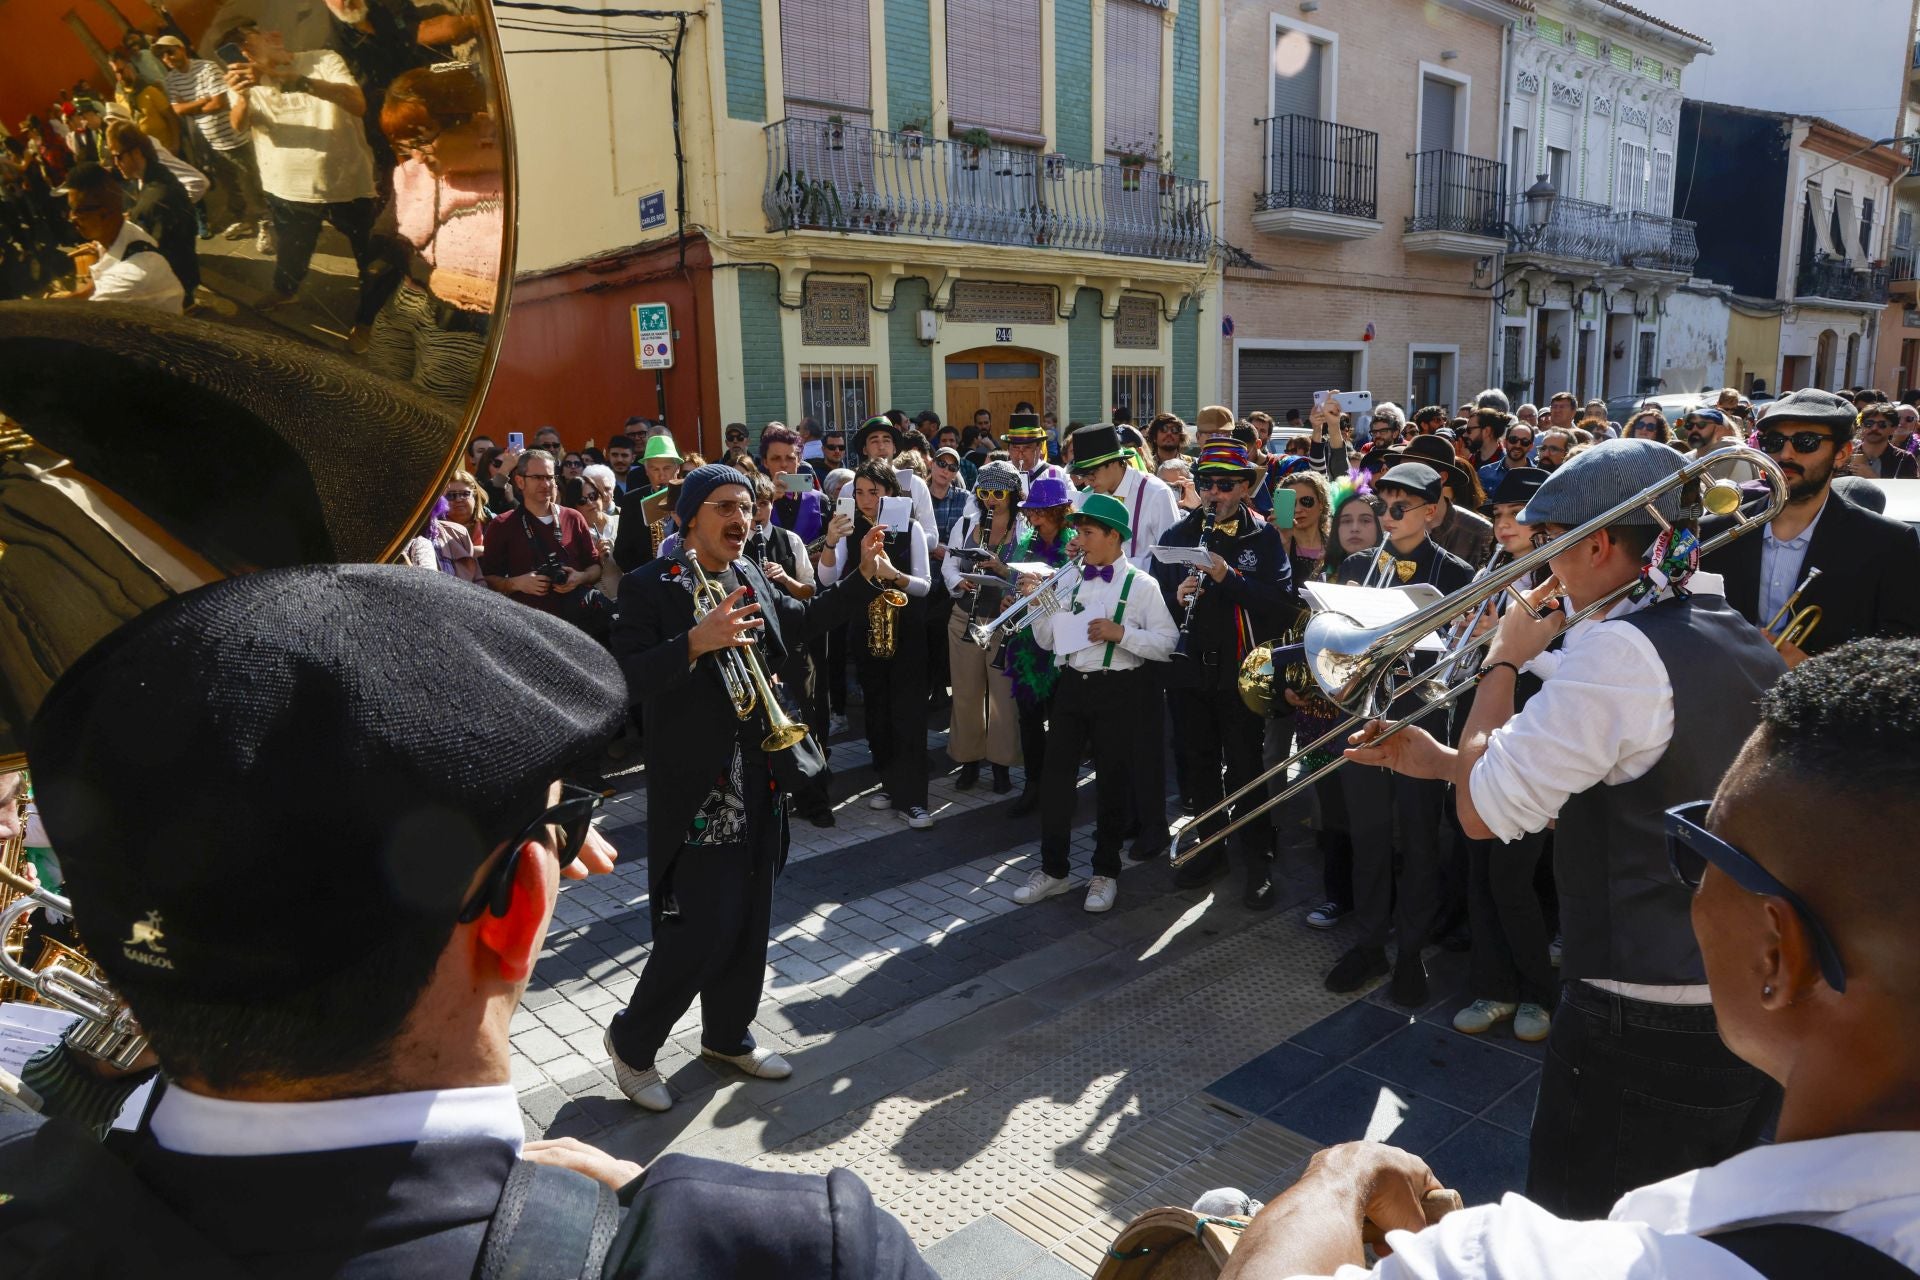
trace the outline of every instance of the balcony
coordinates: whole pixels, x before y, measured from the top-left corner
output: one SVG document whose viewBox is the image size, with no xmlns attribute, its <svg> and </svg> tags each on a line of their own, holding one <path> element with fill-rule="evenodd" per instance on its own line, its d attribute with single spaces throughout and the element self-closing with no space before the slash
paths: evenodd
<svg viewBox="0 0 1920 1280">
<path fill-rule="evenodd" d="M 1621 266 L 1648 271 L 1689 275 L 1698 257 L 1694 222 L 1645 212 L 1635 211 L 1618 216 L 1620 237 L 1617 262 Z"/>
<path fill-rule="evenodd" d="M 1815 299 L 1856 305 L 1869 309 L 1884 305 L 1890 297 L 1890 270 L 1885 267 L 1856 269 L 1849 261 L 1817 255 L 1811 260 L 1802 262 L 1796 282 L 1796 296 L 1801 299 Z"/>
<path fill-rule="evenodd" d="M 1908 142 L 1902 148 L 1908 157 L 1908 163 L 1905 169 L 1895 177 L 1896 190 L 1911 191 L 1916 181 L 1920 179 L 1920 142 Z"/>
<path fill-rule="evenodd" d="M 1256 121 L 1266 130 L 1266 187 L 1255 196 L 1254 227 L 1263 233 L 1322 242 L 1335 242 L 1363 238 L 1381 231 L 1383 225 L 1378 219 L 1378 135 L 1374 133 L 1296 114 Z"/>
<path fill-rule="evenodd" d="M 1612 265 L 1616 259 L 1617 230 L 1615 212 L 1607 205 L 1561 196 L 1553 199 L 1547 224 L 1530 246 L 1522 241 L 1520 229 L 1530 226 L 1525 199 L 1514 200 L 1510 219 L 1510 252 L 1513 257 L 1523 259 L 1550 259 L 1597 265 Z"/>
<path fill-rule="evenodd" d="M 1920 262 L 1916 262 L 1916 247 L 1911 244 L 1895 243 L 1889 261 L 1890 296 L 1905 300 L 1912 300 L 1920 295 L 1920 285 L 1916 285 L 1916 273 L 1920 268 Z"/>
<path fill-rule="evenodd" d="M 864 235 L 894 235 L 1194 262 L 1205 261 L 1213 245 L 1205 182 L 1145 167 L 1087 163 L 1020 149 L 936 139 L 807 119 L 785 119 L 765 126 L 768 164 L 763 203 L 771 231 L 814 230 Z"/>
<path fill-rule="evenodd" d="M 1412 252 L 1479 258 L 1501 250 L 1506 233 L 1505 212 L 1506 167 L 1503 163 L 1445 150 L 1434 150 L 1410 155 L 1414 173 L 1413 214 L 1406 220 L 1405 245 Z"/>
</svg>

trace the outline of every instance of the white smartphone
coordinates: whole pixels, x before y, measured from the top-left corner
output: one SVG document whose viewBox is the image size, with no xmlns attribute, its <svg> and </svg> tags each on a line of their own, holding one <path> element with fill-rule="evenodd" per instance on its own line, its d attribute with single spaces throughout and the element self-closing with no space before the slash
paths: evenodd
<svg viewBox="0 0 1920 1280">
<path fill-rule="evenodd" d="M 523 450 L 525 441 L 524 433 L 517 431 L 510 431 L 507 436 L 508 451 L 518 452 Z"/>
<path fill-rule="evenodd" d="M 1317 411 L 1324 407 L 1328 392 L 1324 390 L 1314 392 L 1314 409 Z"/>
<path fill-rule="evenodd" d="M 852 520 L 857 515 L 851 481 L 838 497 L 835 512 L 836 516 Z"/>
<path fill-rule="evenodd" d="M 1371 391 L 1341 392 L 1336 398 L 1338 406 L 1343 413 L 1354 415 L 1370 415 L 1373 407 Z"/>
<path fill-rule="evenodd" d="M 784 495 L 792 496 L 810 492 L 814 489 L 815 476 L 811 469 L 804 469 L 798 472 L 781 474 L 779 480 Z"/>
</svg>

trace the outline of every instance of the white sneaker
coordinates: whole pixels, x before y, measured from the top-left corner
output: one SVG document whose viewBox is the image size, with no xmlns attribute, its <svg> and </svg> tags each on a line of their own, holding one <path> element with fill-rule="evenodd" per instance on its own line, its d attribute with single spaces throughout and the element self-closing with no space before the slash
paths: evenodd
<svg viewBox="0 0 1920 1280">
<path fill-rule="evenodd" d="M 1067 891 L 1071 886 L 1071 877 L 1052 877 L 1042 869 L 1036 869 L 1031 873 L 1027 883 L 1014 893 L 1014 902 L 1023 905 L 1030 905 Z"/>
<path fill-rule="evenodd" d="M 792 1073 L 792 1068 L 786 1059 L 775 1051 L 757 1046 L 744 1055 L 725 1055 L 707 1049 L 703 1046 L 701 1052 L 702 1058 L 729 1064 L 748 1075 L 763 1079 L 775 1080 L 788 1078 Z"/>
<path fill-rule="evenodd" d="M 927 810 L 923 807 L 915 805 L 907 808 L 905 812 L 905 821 L 910 828 L 918 830 L 928 829 L 934 824 L 934 820 Z"/>
<path fill-rule="evenodd" d="M 890 810 L 893 806 L 890 795 L 883 791 L 877 791 L 867 801 L 869 809 L 879 811 Z"/>
<path fill-rule="evenodd" d="M 1093 876 L 1090 881 L 1083 909 L 1090 913 L 1099 913 L 1111 910 L 1117 897 L 1117 882 L 1115 878 L 1106 876 Z"/>
<path fill-rule="evenodd" d="M 221 235 L 223 239 L 231 241 L 243 240 L 255 235 L 257 230 L 255 224 L 241 221 L 235 221 L 225 228 Z"/>
<path fill-rule="evenodd" d="M 641 1108 L 658 1113 L 669 1110 L 673 1102 L 672 1096 L 656 1068 L 636 1069 L 625 1063 L 614 1049 L 609 1030 L 604 1039 L 604 1044 L 615 1073 L 616 1083 L 621 1092 Z"/>
<path fill-rule="evenodd" d="M 258 226 L 255 239 L 256 251 L 263 255 L 272 255 L 276 252 L 277 244 L 275 234 L 271 225 L 263 221 Z"/>
</svg>

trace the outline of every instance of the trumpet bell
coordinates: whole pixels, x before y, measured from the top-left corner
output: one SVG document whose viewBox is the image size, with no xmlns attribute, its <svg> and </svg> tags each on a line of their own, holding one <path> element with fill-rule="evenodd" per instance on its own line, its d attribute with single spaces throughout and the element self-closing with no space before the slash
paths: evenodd
<svg viewBox="0 0 1920 1280">
<path fill-rule="evenodd" d="M 760 745 L 762 750 L 770 753 L 789 750 L 805 739 L 810 731 L 809 726 L 803 723 L 789 721 L 776 728 L 763 739 Z"/>
<path fill-rule="evenodd" d="M 973 624 L 966 629 L 969 640 L 976 646 L 982 649 L 990 649 L 994 642 L 994 631 L 988 627 L 981 624 Z"/>
</svg>

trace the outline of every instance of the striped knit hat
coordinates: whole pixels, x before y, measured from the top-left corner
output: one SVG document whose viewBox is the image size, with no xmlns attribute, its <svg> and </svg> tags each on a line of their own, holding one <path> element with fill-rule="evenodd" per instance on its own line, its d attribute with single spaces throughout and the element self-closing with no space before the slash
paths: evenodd
<svg viewBox="0 0 1920 1280">
<path fill-rule="evenodd" d="M 1246 445 L 1230 437 L 1219 436 L 1207 440 L 1202 446 L 1196 466 L 1196 472 L 1230 472 L 1249 478 L 1256 474 L 1258 469 L 1252 462 Z"/>
</svg>

